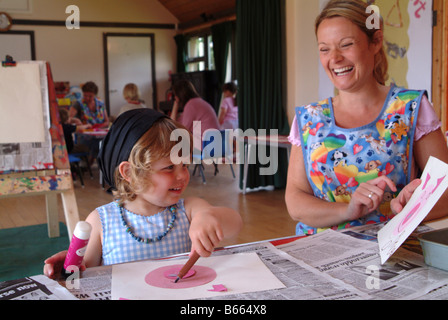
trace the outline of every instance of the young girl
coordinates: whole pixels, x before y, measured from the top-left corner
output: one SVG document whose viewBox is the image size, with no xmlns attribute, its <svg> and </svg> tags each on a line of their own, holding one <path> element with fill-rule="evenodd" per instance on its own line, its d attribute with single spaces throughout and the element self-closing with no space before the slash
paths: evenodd
<svg viewBox="0 0 448 320">
<path fill-rule="evenodd" d="M 175 129 L 185 129 L 164 115 L 151 109 L 137 109 L 123 113 L 116 121 L 104 141 L 98 160 L 106 182 L 116 189 L 114 193 L 116 200 L 93 211 L 85 220 L 92 225 L 92 232 L 84 259 L 85 267 L 114 264 L 146 259 L 154 259 L 176 254 L 193 251 L 204 257 L 210 256 L 213 250 L 223 239 L 235 236 L 240 230 L 243 224 L 240 215 L 232 209 L 213 207 L 205 200 L 198 198 L 181 198 L 190 178 L 187 166 L 191 156 L 183 157 L 171 151 L 179 142 L 170 140 L 171 134 Z M 66 252 L 61 252 L 45 260 L 44 273 L 51 278 L 57 277 L 65 258 Z M 191 141 L 187 149 L 191 151 Z"/>
<path fill-rule="evenodd" d="M 224 98 L 220 108 L 219 118 L 219 122 L 221 126 L 221 130 L 230 129 L 238 129 L 238 109 L 236 101 L 235 96 L 237 92 L 237 87 L 232 81 L 223 85 L 223 94 Z"/>
</svg>

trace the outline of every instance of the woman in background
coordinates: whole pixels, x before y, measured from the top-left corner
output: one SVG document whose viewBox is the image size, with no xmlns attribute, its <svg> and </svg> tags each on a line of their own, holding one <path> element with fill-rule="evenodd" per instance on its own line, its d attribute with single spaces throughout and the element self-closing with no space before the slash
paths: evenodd
<svg viewBox="0 0 448 320">
<path fill-rule="evenodd" d="M 202 148 L 202 138 L 205 131 L 209 129 L 213 129 L 220 130 L 217 114 L 211 105 L 200 97 L 193 85 L 190 81 L 184 80 L 180 80 L 173 85 L 173 91 L 175 100 L 171 114 L 171 119 L 178 121 L 186 127 L 189 131 L 193 133 L 194 145 L 195 148 L 201 150 Z M 178 114 L 182 111 L 181 115 Z"/>
</svg>

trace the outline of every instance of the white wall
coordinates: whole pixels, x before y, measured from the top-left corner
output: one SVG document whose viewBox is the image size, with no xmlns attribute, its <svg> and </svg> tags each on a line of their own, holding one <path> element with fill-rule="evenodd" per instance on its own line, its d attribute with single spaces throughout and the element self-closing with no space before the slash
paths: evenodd
<svg viewBox="0 0 448 320">
<path fill-rule="evenodd" d="M 317 101 L 319 92 L 319 61 L 317 44 L 314 32 L 314 23 L 315 19 L 319 13 L 319 1 L 311 0 L 286 0 L 286 19 L 287 63 L 287 103 L 288 117 L 290 124 L 293 120 L 295 107 Z"/>
<path fill-rule="evenodd" d="M 87 81 L 94 81 L 100 89 L 98 97 L 105 99 L 104 86 L 105 88 L 103 49 L 103 32 L 140 33 L 155 33 L 157 94 L 159 101 L 164 100 L 165 92 L 170 87 L 168 71 L 175 72 L 176 64 L 176 46 L 173 38 L 177 32 L 173 29 L 145 29 L 82 27 L 78 30 L 70 30 L 61 26 L 31 26 L 13 25 L 12 30 L 31 30 L 35 32 L 36 54 L 36 59 L 50 62 L 53 75 L 55 81 L 70 81 L 70 85 L 78 85 Z M 13 19 L 44 20 L 52 20 L 65 21 L 70 14 L 65 13 L 67 6 L 74 4 L 80 8 L 80 20 L 91 22 L 119 22 L 176 24 L 178 20 L 156 0 L 76 0 L 33 0 L 32 5 L 32 12 L 28 14 L 9 13 Z"/>
</svg>

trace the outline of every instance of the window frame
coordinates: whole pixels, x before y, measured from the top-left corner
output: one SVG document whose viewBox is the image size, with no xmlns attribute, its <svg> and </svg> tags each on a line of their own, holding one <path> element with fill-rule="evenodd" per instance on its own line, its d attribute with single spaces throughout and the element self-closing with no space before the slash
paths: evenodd
<svg viewBox="0 0 448 320">
<path fill-rule="evenodd" d="M 189 48 L 191 39 L 196 38 L 203 38 L 204 44 L 204 56 L 198 57 L 190 57 L 187 51 L 187 58 L 185 64 L 186 72 L 204 71 L 199 69 L 192 71 L 190 71 L 189 65 L 197 64 L 203 62 L 204 64 L 204 70 L 215 70 L 214 65 L 215 64 L 211 65 L 209 57 L 210 55 L 210 43 L 213 43 L 211 32 L 211 30 L 201 30 L 203 31 L 192 33 L 187 35 L 187 45 Z"/>
</svg>

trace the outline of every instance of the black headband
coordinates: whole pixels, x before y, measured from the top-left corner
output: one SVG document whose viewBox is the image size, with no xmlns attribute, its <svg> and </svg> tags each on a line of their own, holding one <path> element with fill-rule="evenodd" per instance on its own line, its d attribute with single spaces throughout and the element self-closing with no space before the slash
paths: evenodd
<svg viewBox="0 0 448 320">
<path fill-rule="evenodd" d="M 97 158 L 99 167 L 102 172 L 106 183 L 115 189 L 114 173 L 121 162 L 128 160 L 132 149 L 136 143 L 152 126 L 156 121 L 162 118 L 167 118 L 167 116 L 155 110 L 146 108 L 140 108 L 125 112 L 118 117 L 114 122 L 103 142 Z"/>
</svg>

